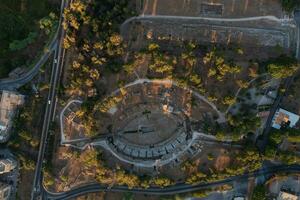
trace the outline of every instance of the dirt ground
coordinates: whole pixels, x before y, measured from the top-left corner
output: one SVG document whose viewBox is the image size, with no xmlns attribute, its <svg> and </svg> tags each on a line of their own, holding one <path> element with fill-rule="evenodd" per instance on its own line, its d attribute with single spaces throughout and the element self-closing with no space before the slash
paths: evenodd
<svg viewBox="0 0 300 200">
<path fill-rule="evenodd" d="M 30 170 L 30 171 L 22 169 L 20 171 L 20 181 L 18 187 L 17 196 L 17 200 L 26 200 L 30 199 L 32 188 L 32 183 L 34 175 L 34 170 Z M 22 183 L 26 183 L 27 184 L 22 184 Z"/>
</svg>

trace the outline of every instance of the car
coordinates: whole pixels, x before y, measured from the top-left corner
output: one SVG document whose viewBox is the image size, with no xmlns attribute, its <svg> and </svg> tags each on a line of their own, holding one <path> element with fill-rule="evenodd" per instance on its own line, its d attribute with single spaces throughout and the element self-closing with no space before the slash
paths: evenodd
<svg viewBox="0 0 300 200">
<path fill-rule="evenodd" d="M 54 59 L 54 63 L 57 64 L 57 59 Z"/>
<path fill-rule="evenodd" d="M 51 101 L 49 99 L 48 102 L 49 106 L 51 103 Z"/>
</svg>

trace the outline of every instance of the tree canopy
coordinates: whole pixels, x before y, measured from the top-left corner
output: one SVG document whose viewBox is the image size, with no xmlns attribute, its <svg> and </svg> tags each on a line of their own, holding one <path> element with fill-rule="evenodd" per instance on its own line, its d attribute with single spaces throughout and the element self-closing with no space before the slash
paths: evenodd
<svg viewBox="0 0 300 200">
<path fill-rule="evenodd" d="M 299 64 L 298 64 L 296 59 L 295 58 L 284 55 L 281 55 L 281 56 L 275 59 L 269 61 L 269 64 L 267 65 L 267 69 L 270 74 L 271 74 L 273 78 L 281 79 L 282 78 L 286 78 L 293 75 L 299 68 Z"/>
</svg>

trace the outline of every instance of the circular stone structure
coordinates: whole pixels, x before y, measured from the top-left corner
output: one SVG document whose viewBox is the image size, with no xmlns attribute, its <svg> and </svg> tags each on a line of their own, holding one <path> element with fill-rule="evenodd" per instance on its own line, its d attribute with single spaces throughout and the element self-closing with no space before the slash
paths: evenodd
<svg viewBox="0 0 300 200">
<path fill-rule="evenodd" d="M 129 108 L 127 108 L 125 112 L 131 110 L 132 115 L 129 116 L 121 121 L 115 123 L 116 130 L 114 131 L 120 139 L 126 140 L 130 143 L 138 145 L 156 145 L 165 141 L 174 136 L 179 136 L 177 135 L 185 131 L 184 125 L 185 125 L 183 116 L 178 115 L 180 114 L 166 112 L 161 107 L 151 103 L 147 102 L 148 103 L 138 104 Z"/>
<path fill-rule="evenodd" d="M 189 119 L 189 114 L 191 110 L 190 104 L 192 96 L 192 92 L 188 89 L 184 89 L 172 84 L 158 81 L 137 83 L 125 88 L 126 92 L 122 99 L 115 107 L 111 108 L 109 112 L 112 120 L 112 130 L 113 136 L 108 138 L 107 145 L 112 153 L 122 161 L 141 167 L 152 167 L 165 165 L 173 161 L 180 162 L 186 158 L 188 154 L 194 153 L 193 146 L 197 145 L 198 140 L 194 136 L 191 131 Z"/>
</svg>

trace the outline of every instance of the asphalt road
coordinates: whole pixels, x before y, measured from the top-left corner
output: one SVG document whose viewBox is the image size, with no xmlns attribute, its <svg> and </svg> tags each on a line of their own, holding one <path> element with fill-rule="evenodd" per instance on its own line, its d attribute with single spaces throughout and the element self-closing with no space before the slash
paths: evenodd
<svg viewBox="0 0 300 200">
<path fill-rule="evenodd" d="M 286 92 L 282 93 L 280 93 L 276 98 L 271 108 L 269 116 L 267 120 L 263 134 L 262 140 L 258 141 L 258 143 L 257 144 L 260 150 L 260 152 L 264 152 L 268 142 L 269 134 L 272 128 L 272 123 L 273 117 L 278 109 L 282 99 L 284 96 Z M 290 86 L 292 83 L 294 78 L 292 77 L 288 77 L 290 78 L 285 79 L 283 85 L 284 85 L 283 88 L 287 91 Z"/>
<path fill-rule="evenodd" d="M 49 58 L 53 50 L 57 44 L 57 38 L 56 35 L 48 47 L 49 51 L 43 55 L 42 56 L 40 59 L 31 70 L 24 74 L 20 77 L 16 79 L 4 79 L 0 80 L 0 90 L 14 90 L 24 85 L 33 79 L 34 76 L 38 73 L 40 68 L 44 65 Z"/>
<path fill-rule="evenodd" d="M 60 75 L 62 70 L 64 57 L 64 52 L 65 52 L 62 48 L 62 43 L 64 35 L 64 30 L 60 28 L 59 35 L 56 47 L 54 51 L 54 58 L 52 68 L 51 76 L 49 93 L 48 94 L 46 107 L 45 111 L 43 124 L 41 137 L 39 149 L 38 157 L 35 169 L 35 173 L 33 183 L 33 187 L 31 195 L 31 200 L 39 199 L 42 191 L 42 169 L 44 157 L 45 150 L 46 150 L 49 127 L 55 113 L 55 109 L 57 89 L 59 82 Z M 62 0 L 62 4 L 61 11 L 65 8 L 67 4 L 64 0 Z"/>
<path fill-rule="evenodd" d="M 227 179 L 210 183 L 203 183 L 192 185 L 181 183 L 168 187 L 164 188 L 154 187 L 146 189 L 142 188 L 137 188 L 129 189 L 125 186 L 117 186 L 109 188 L 109 187 L 98 184 L 91 184 L 76 188 L 75 188 L 70 191 L 62 193 L 52 193 L 48 191 L 45 191 L 44 199 L 53 200 L 65 200 L 74 198 L 88 193 L 99 192 L 103 191 L 106 192 L 129 192 L 142 194 L 155 195 L 173 195 L 181 193 L 194 192 L 203 189 L 205 189 L 232 183 L 237 180 L 241 181 L 242 180 L 246 180 L 251 177 L 258 177 L 263 176 L 272 175 L 279 172 L 283 172 L 296 173 L 300 172 L 300 165 L 293 165 L 289 166 L 285 165 L 279 165 L 281 166 L 276 166 L 259 170 L 252 173 L 248 173 L 243 175 L 231 177 Z"/>
<path fill-rule="evenodd" d="M 58 43 L 60 30 L 61 25 L 61 17 L 58 26 L 58 29 L 55 34 L 52 40 L 47 47 L 48 51 L 44 53 L 31 69 L 27 72 L 23 74 L 19 78 L 15 79 L 8 78 L 2 79 L 0 79 L 0 90 L 15 90 L 29 82 L 37 75 L 41 67 L 46 63 L 50 56 L 57 47 Z M 63 7 L 65 0 L 62 0 L 61 6 L 60 15 L 62 17 L 64 7 Z"/>
</svg>

